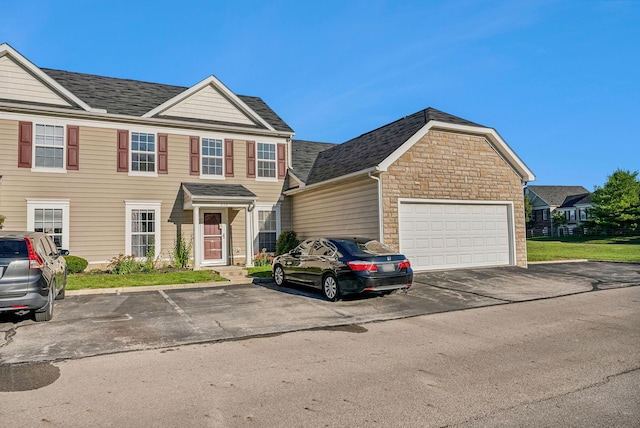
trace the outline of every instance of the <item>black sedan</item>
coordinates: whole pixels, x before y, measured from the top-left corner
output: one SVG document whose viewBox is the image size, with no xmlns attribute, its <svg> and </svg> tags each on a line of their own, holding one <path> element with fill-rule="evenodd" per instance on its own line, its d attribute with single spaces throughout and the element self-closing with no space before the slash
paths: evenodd
<svg viewBox="0 0 640 428">
<path fill-rule="evenodd" d="M 288 253 L 276 257 L 273 262 L 273 277 L 276 285 L 281 286 L 288 282 L 309 286 L 321 289 L 328 300 L 335 301 L 343 295 L 355 293 L 372 292 L 387 294 L 400 289 L 407 290 L 412 286 L 413 274 L 410 263 L 404 255 L 395 252 L 378 241 L 364 238 L 317 238 L 306 240 Z"/>
</svg>

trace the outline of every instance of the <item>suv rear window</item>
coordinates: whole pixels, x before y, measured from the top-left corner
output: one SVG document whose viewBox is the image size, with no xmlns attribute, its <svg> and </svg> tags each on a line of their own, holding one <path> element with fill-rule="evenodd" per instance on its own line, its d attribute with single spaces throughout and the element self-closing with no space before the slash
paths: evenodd
<svg viewBox="0 0 640 428">
<path fill-rule="evenodd" d="M 28 258 L 28 252 L 26 242 L 23 240 L 0 240 L 0 258 Z"/>
</svg>

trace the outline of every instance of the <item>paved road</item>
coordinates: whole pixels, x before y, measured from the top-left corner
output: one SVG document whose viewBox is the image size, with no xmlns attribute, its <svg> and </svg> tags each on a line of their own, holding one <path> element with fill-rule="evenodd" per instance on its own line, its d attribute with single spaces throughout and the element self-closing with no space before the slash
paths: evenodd
<svg viewBox="0 0 640 428">
<path fill-rule="evenodd" d="M 278 288 L 268 284 L 260 285 L 252 284 L 206 288 L 112 294 L 78 295 L 56 302 L 54 319 L 47 323 L 35 323 L 29 319 L 0 315 L 0 364 L 28 363 L 86 357 L 121 352 L 172 347 L 180 345 L 228 340 L 317 328 L 358 324 L 560 296 L 605 289 L 640 285 L 640 264 L 586 263 L 536 264 L 525 270 L 518 268 L 497 268 L 434 272 L 417 274 L 411 291 L 407 294 L 399 293 L 385 297 L 352 297 L 335 303 L 327 302 L 316 291 L 300 288 Z"/>
<path fill-rule="evenodd" d="M 90 426 L 271 427 L 479 427 L 492 426 L 551 427 L 638 427 L 640 416 L 640 351 L 640 287 L 628 287 L 511 304 L 501 304 L 466 310 L 330 329 L 301 331 L 274 336 L 115 354 L 50 363 L 11 366 L 10 386 L 29 390 L 18 392 L 0 392 L 0 420 L 4 426 L 19 427 L 46 426 L 83 427 Z M 26 385 L 35 370 L 41 383 Z"/>
</svg>

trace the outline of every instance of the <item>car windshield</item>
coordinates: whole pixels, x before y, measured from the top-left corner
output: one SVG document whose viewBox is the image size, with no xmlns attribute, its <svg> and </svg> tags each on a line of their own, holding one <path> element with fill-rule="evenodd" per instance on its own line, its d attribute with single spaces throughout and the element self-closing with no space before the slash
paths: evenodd
<svg viewBox="0 0 640 428">
<path fill-rule="evenodd" d="M 350 241 L 344 240 L 339 242 L 351 253 L 355 255 L 357 254 L 370 256 L 374 256 L 392 254 L 396 254 L 393 250 L 381 243 L 375 240 L 363 241 Z"/>
</svg>

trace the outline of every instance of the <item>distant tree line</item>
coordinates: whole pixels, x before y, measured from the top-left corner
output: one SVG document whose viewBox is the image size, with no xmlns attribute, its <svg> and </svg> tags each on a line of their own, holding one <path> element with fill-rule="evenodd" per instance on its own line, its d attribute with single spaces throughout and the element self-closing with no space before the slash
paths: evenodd
<svg viewBox="0 0 640 428">
<path fill-rule="evenodd" d="M 640 181 L 638 177 L 638 171 L 633 172 L 619 169 L 609 176 L 603 187 L 595 186 L 595 190 L 591 195 L 591 202 L 593 206 L 589 211 L 590 219 L 585 223 L 585 227 L 605 232 L 619 230 L 626 230 L 633 233 L 640 232 Z"/>
</svg>

